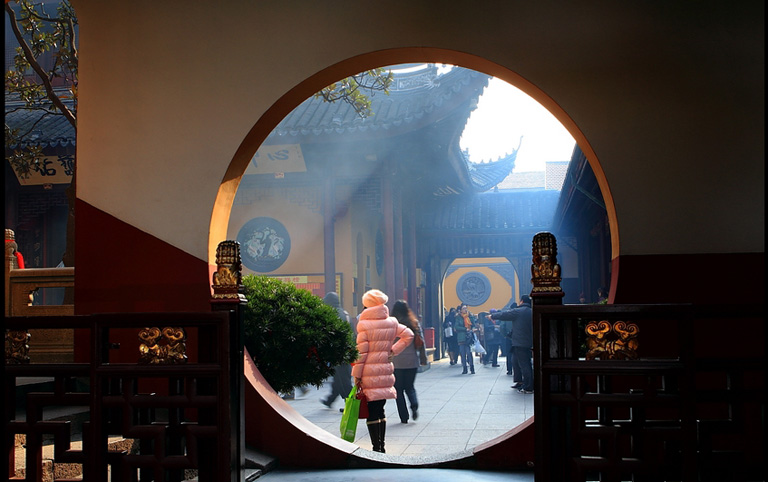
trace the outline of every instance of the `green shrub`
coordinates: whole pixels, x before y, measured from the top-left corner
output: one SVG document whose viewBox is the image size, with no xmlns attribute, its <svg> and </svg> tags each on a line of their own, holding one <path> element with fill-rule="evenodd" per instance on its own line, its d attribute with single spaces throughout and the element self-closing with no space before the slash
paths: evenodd
<svg viewBox="0 0 768 482">
<path fill-rule="evenodd" d="M 318 297 L 289 283 L 265 276 L 249 275 L 243 277 L 244 293 L 247 300 L 244 319 L 244 343 L 262 374 L 278 393 L 292 393 L 293 389 L 310 384 L 318 387 L 333 374 L 335 366 L 352 363 L 358 356 L 351 326 L 339 318 L 336 309 L 327 305 Z"/>
</svg>

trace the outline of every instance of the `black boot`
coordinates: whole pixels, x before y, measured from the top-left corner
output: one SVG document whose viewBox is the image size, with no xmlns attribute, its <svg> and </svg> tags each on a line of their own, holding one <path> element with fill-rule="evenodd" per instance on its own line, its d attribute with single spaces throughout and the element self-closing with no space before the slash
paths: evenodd
<svg viewBox="0 0 768 482">
<path fill-rule="evenodd" d="M 380 450 L 378 451 L 381 453 L 385 453 L 385 441 L 386 423 L 386 419 L 381 419 L 379 426 L 379 434 L 380 438 L 379 445 Z"/>
<path fill-rule="evenodd" d="M 383 441 L 384 437 L 383 433 L 384 427 L 383 429 L 384 424 L 383 419 L 377 419 L 379 420 L 368 421 L 367 426 L 372 445 L 372 451 L 384 453 Z"/>
</svg>

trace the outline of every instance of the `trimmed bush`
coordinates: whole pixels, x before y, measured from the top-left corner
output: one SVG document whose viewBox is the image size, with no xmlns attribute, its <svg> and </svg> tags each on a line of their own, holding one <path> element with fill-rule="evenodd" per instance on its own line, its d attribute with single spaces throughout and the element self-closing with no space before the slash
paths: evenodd
<svg viewBox="0 0 768 482">
<path fill-rule="evenodd" d="M 282 393 L 291 393 L 295 388 L 307 385 L 319 386 L 332 375 L 336 366 L 354 362 L 358 355 L 351 325 L 339 318 L 336 309 L 324 304 L 322 299 L 289 283 L 265 276 L 255 275 L 245 275 L 242 280 L 247 303 L 244 319 L 244 343 L 262 374 L 275 391 Z"/>
</svg>

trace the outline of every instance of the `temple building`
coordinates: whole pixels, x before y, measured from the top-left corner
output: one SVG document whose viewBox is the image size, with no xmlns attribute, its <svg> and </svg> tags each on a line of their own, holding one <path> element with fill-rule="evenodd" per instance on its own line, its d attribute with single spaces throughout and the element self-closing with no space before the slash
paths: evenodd
<svg viewBox="0 0 768 482">
<path fill-rule="evenodd" d="M 337 291 L 353 316 L 359 312 L 360 295 L 375 286 L 409 302 L 430 328 L 439 326 L 443 306 L 455 305 L 456 296 L 475 312 L 507 306 L 529 290 L 530 241 L 535 232 L 551 229 L 560 189 L 498 189 L 514 168 L 517 150 L 493 162 L 473 163 L 458 145 L 463 129 L 489 80 L 488 75 L 456 66 L 441 74 L 435 64 L 396 66 L 390 91 L 371 95 L 373 116 L 360 117 L 349 104 L 310 97 L 284 118 L 266 139 L 247 167 L 233 204 L 227 238 L 240 241 L 245 272 L 278 277 L 322 296 L 328 291 Z M 569 270 L 574 286 L 570 293 L 578 292 L 575 270 Z M 449 267 L 458 258 L 465 266 Z M 563 172 L 568 163 L 556 165 Z M 570 257 L 577 254 L 566 247 Z"/>
</svg>

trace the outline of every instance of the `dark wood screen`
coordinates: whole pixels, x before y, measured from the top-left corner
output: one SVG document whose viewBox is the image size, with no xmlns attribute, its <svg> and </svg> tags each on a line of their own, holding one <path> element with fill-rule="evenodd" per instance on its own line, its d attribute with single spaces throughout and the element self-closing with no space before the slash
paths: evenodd
<svg viewBox="0 0 768 482">
<path fill-rule="evenodd" d="M 237 478 L 237 448 L 232 426 L 236 416 L 232 409 L 230 326 L 234 312 L 208 313 L 158 313 L 5 318 L 5 330 L 55 329 L 73 329 L 90 334 L 90 363 L 45 363 L 3 364 L 5 409 L 4 438 L 9 465 L 7 472 L 13 478 L 14 436 L 19 433 L 25 437 L 26 452 L 25 477 L 19 480 L 41 481 L 43 444 L 53 444 L 56 464 L 78 464 L 84 480 L 103 481 L 125 481 L 144 480 L 165 481 L 184 480 L 185 470 L 196 470 L 200 481 L 229 481 Z M 186 348 L 189 358 L 185 363 L 141 363 L 139 332 L 145 327 L 181 327 L 186 334 Z M 113 435 L 134 441 L 132 450 L 108 451 L 108 441 Z M 53 380 L 27 393 L 18 381 L 31 378 Z M 114 343 L 115 335 L 121 332 L 121 340 L 132 339 L 137 343 Z M 70 421 L 54 415 L 61 412 L 75 414 Z M 75 450 L 73 440 L 82 433 L 82 446 Z M 135 363 L 114 362 L 134 358 Z"/>
<path fill-rule="evenodd" d="M 680 481 L 765 480 L 765 324 L 764 306 L 618 305 L 565 305 L 534 307 L 535 367 L 536 481 Z M 591 321 L 606 321 L 608 327 L 619 321 L 635 325 L 639 332 L 634 340 L 637 358 L 609 359 L 608 351 L 627 348 L 620 343 L 588 341 L 584 327 Z M 605 357 L 587 360 L 586 355 L 591 347 L 596 353 Z"/>
</svg>

